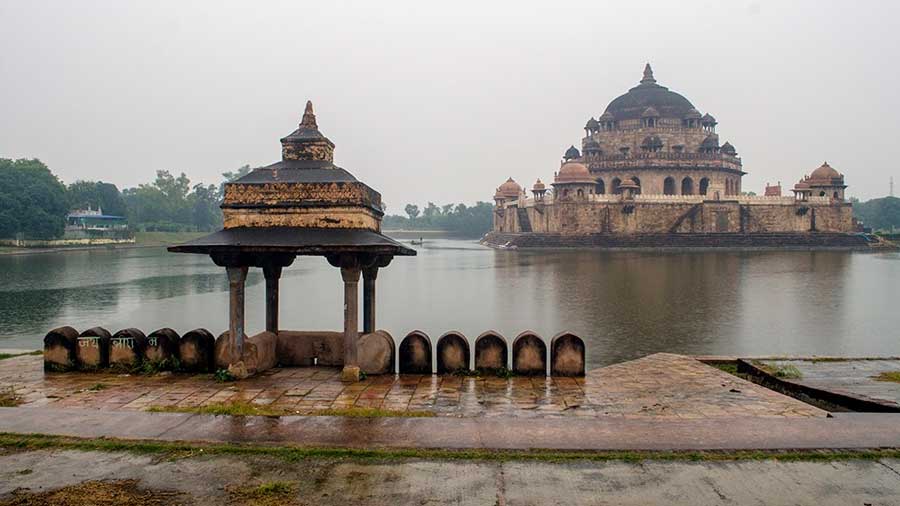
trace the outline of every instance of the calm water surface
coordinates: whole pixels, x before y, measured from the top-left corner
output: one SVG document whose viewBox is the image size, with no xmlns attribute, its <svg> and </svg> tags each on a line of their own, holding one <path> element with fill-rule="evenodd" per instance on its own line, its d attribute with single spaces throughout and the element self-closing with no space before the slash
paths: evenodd
<svg viewBox="0 0 900 506">
<path fill-rule="evenodd" d="M 510 338 L 529 328 L 548 338 L 569 329 L 587 340 L 589 366 L 600 366 L 660 351 L 697 354 L 771 354 L 900 355 L 900 255 L 834 252 L 667 253 L 580 251 L 494 251 L 467 240 L 432 240 L 413 258 L 398 258 L 378 276 L 378 327 L 389 330 L 398 342 L 409 330 L 422 329 L 434 338 L 449 330 L 460 330 L 472 340 L 484 330 L 495 329 Z M 204 256 L 168 253 L 161 249 L 101 250 L 0 257 L 0 348 L 38 348 L 47 330 L 65 324 L 80 330 L 99 324 L 113 331 L 135 326 L 147 332 L 166 325 L 180 332 L 203 326 L 217 334 L 227 327 L 227 284 L 224 271 Z M 299 257 L 283 274 L 281 317 L 283 329 L 342 329 L 341 275 L 323 259 Z M 249 275 L 247 299 L 248 333 L 264 327 L 263 279 L 258 269 Z"/>
</svg>

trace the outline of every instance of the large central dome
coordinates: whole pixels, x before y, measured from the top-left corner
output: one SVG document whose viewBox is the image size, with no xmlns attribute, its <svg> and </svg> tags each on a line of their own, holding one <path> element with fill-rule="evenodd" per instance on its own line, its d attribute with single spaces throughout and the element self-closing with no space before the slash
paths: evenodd
<svg viewBox="0 0 900 506">
<path fill-rule="evenodd" d="M 613 100 L 606 108 L 606 112 L 612 114 L 616 121 L 635 119 L 640 119 L 649 106 L 658 112 L 660 117 L 683 119 L 694 107 L 686 98 L 679 94 L 671 91 L 666 87 L 656 84 L 651 68 L 648 63 L 645 68 L 643 78 L 638 86 L 632 88 L 626 93 Z"/>
</svg>

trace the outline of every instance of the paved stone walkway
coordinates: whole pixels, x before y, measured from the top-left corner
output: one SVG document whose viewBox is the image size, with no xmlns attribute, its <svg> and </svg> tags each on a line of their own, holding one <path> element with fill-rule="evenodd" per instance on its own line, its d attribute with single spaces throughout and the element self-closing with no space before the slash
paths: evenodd
<svg viewBox="0 0 900 506">
<path fill-rule="evenodd" d="M 900 359 L 878 359 L 836 360 L 762 360 L 760 362 L 778 367 L 790 365 L 796 367 L 801 373 L 801 378 L 786 380 L 794 383 L 852 397 L 876 402 L 887 406 L 900 407 L 900 382 L 880 381 L 875 379 L 884 373 L 893 373 L 900 376 Z"/>
<path fill-rule="evenodd" d="M 509 379 L 447 376 L 374 376 L 355 384 L 340 383 L 338 369 L 318 367 L 273 369 L 260 376 L 236 383 L 219 383 L 209 375 L 130 376 L 105 373 L 78 373 L 44 374 L 40 356 L 23 356 L 0 361 L 0 390 L 12 388 L 24 402 L 23 407 L 80 408 L 107 410 L 143 410 L 155 406 L 192 407 L 239 400 L 270 406 L 298 414 L 309 414 L 326 409 L 366 407 L 403 411 L 428 411 L 440 416 L 463 417 L 616 417 L 628 419 L 699 419 L 725 417 L 825 417 L 827 412 L 738 378 L 685 356 L 669 354 L 656 354 L 644 358 L 590 371 L 585 378 L 514 377 Z"/>
</svg>

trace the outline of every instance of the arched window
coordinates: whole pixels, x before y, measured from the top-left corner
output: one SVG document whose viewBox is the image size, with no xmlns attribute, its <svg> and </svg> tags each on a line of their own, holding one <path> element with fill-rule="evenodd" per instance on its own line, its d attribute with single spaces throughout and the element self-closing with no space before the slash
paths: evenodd
<svg viewBox="0 0 900 506">
<path fill-rule="evenodd" d="M 821 191 L 819 195 L 820 196 L 824 196 L 827 194 L 823 191 Z"/>
<path fill-rule="evenodd" d="M 580 200 L 581 199 L 585 196 L 584 195 L 583 189 L 578 189 L 577 192 L 577 196 Z"/>
<path fill-rule="evenodd" d="M 564 189 L 562 192 L 562 195 L 563 199 L 567 198 L 569 194 L 569 190 L 568 189 Z"/>
<path fill-rule="evenodd" d="M 605 194 L 605 185 L 603 180 L 598 178 L 596 181 L 595 192 L 595 194 Z"/>
<path fill-rule="evenodd" d="M 693 195 L 694 191 L 692 178 L 686 177 L 682 180 L 681 189 L 681 195 Z"/>
<path fill-rule="evenodd" d="M 707 195 L 707 193 L 709 185 L 709 179 L 704 177 L 700 180 L 699 187 L 699 191 L 700 195 Z"/>
<path fill-rule="evenodd" d="M 641 183 L 639 178 L 637 177 L 632 177 L 631 179 L 638 187 L 634 192 L 634 194 L 641 194 Z"/>
<path fill-rule="evenodd" d="M 833 195 L 834 200 L 835 199 L 839 199 L 839 194 L 836 190 Z"/>
<path fill-rule="evenodd" d="M 621 194 L 621 192 L 620 188 L 621 180 L 617 177 L 612 180 L 611 185 L 611 193 L 614 194 Z"/>
<path fill-rule="evenodd" d="M 663 191 L 665 195 L 675 195 L 675 181 L 673 177 L 666 177 L 664 181 L 664 186 Z"/>
</svg>

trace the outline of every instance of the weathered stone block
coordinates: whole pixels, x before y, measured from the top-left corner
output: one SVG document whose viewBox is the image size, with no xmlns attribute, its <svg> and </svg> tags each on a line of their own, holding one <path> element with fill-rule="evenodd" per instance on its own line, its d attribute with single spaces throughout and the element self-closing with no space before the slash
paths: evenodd
<svg viewBox="0 0 900 506">
<path fill-rule="evenodd" d="M 91 371 L 108 367 L 111 335 L 109 331 L 102 327 L 97 326 L 86 330 L 81 333 L 77 340 L 78 345 L 76 351 L 76 365 L 79 370 L 86 371 Z"/>
<path fill-rule="evenodd" d="M 358 357 L 361 371 L 369 375 L 388 374 L 392 373 L 394 369 L 394 342 L 391 336 L 385 331 L 379 330 L 373 333 L 362 335 L 358 342 Z"/>
<path fill-rule="evenodd" d="M 215 344 L 215 340 L 211 333 L 205 329 L 200 328 L 188 332 L 180 339 L 178 352 L 181 368 L 186 371 L 197 372 L 212 372 L 214 368 L 213 356 Z"/>
<path fill-rule="evenodd" d="M 459 332 L 448 332 L 439 338 L 437 342 L 436 349 L 437 374 L 450 374 L 462 370 L 469 370 L 470 352 L 468 341 Z"/>
<path fill-rule="evenodd" d="M 68 371 L 74 369 L 76 364 L 76 352 L 78 332 L 74 328 L 65 326 L 49 331 L 45 337 L 43 343 L 44 371 L 57 372 Z"/>
<path fill-rule="evenodd" d="M 425 333 L 420 331 L 413 331 L 402 340 L 399 349 L 399 372 L 402 374 L 432 374 L 432 354 L 431 341 Z"/>
<path fill-rule="evenodd" d="M 275 367 L 278 363 L 276 352 L 277 342 L 277 338 L 276 333 L 265 331 L 248 338 L 244 345 L 243 361 L 251 374 L 255 374 Z"/>
<path fill-rule="evenodd" d="M 551 376 L 574 376 L 579 377 L 585 375 L 585 343 L 581 338 L 569 333 L 564 333 L 554 337 L 551 341 L 551 361 L 550 366 Z"/>
<path fill-rule="evenodd" d="M 342 332 L 326 331 L 279 331 L 277 335 L 276 352 L 278 363 L 287 366 L 309 366 L 314 364 L 326 366 L 343 366 L 343 336 Z"/>
<path fill-rule="evenodd" d="M 512 359 L 513 370 L 516 374 L 532 376 L 545 376 L 547 369 L 547 348 L 545 343 L 536 334 L 527 332 L 519 335 L 513 342 L 513 361 Z"/>
<path fill-rule="evenodd" d="M 490 372 L 508 368 L 508 345 L 506 341 L 500 334 L 490 331 L 484 333 L 477 338 L 475 342 L 475 369 Z"/>
<path fill-rule="evenodd" d="M 141 365 L 141 360 L 147 343 L 147 339 L 144 333 L 138 329 L 134 328 L 130 328 L 117 331 L 110 340 L 109 355 L 109 367 L 113 369 L 117 369 L 125 371 L 129 371 Z"/>
<path fill-rule="evenodd" d="M 170 369 L 174 368 L 178 359 L 179 345 L 180 337 L 172 328 L 163 328 L 155 331 L 147 336 L 147 343 L 142 358 L 142 362 L 146 362 L 165 369 Z"/>
</svg>

